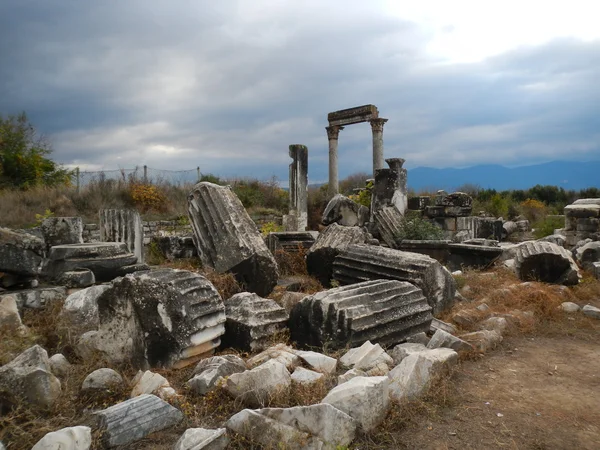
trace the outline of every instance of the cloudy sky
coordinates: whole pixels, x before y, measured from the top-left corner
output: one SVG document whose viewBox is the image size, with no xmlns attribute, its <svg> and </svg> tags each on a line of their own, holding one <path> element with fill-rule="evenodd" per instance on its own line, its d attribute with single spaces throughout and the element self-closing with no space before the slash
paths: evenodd
<svg viewBox="0 0 600 450">
<path fill-rule="evenodd" d="M 512 166 L 563 159 L 582 161 L 600 159 L 600 8 L 595 1 L 484 1 L 236 0 L 211 1 L 147 0 L 3 0 L 0 5 L 0 114 L 27 112 L 33 124 L 53 142 L 55 160 L 87 170 L 126 168 L 145 164 L 153 168 L 179 170 L 200 167 L 203 173 L 264 178 L 276 175 L 287 181 L 288 144 L 301 143 L 309 147 L 309 181 L 321 181 L 327 178 L 327 112 L 368 103 L 377 105 L 381 116 L 389 119 L 384 131 L 385 157 L 405 157 L 408 167 L 462 167 L 491 162 Z M 369 124 L 357 124 L 342 130 L 339 142 L 340 178 L 358 171 L 371 172 L 371 132 Z"/>
</svg>

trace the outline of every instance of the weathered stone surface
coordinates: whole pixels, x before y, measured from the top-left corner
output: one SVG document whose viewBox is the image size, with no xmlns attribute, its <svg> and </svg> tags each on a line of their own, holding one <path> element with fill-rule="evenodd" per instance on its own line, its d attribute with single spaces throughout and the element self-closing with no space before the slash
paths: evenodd
<svg viewBox="0 0 600 450">
<path fill-rule="evenodd" d="M 68 375 L 72 367 L 72 366 L 68 361 L 64 355 L 58 353 L 49 358 L 49 363 L 51 371 L 55 376 L 60 377 L 64 377 Z"/>
<path fill-rule="evenodd" d="M 75 292 L 67 297 L 63 306 L 62 315 L 69 320 L 72 324 L 89 329 L 95 329 L 99 326 L 98 307 L 98 299 L 102 293 L 111 288 L 111 285 L 97 285 Z"/>
<path fill-rule="evenodd" d="M 355 377 L 348 381 L 333 388 L 321 402 L 329 404 L 351 416 L 358 422 L 363 431 L 368 432 L 378 426 L 384 419 L 389 407 L 389 378 L 385 376 L 379 377 Z"/>
<path fill-rule="evenodd" d="M 279 301 L 279 302 L 289 315 L 296 304 L 298 304 L 303 298 L 307 296 L 307 294 L 300 292 L 285 292 Z"/>
<path fill-rule="evenodd" d="M 367 340 L 362 346 L 351 349 L 340 358 L 340 364 L 345 367 L 349 368 L 353 368 L 367 372 L 375 368 L 380 368 L 380 365 L 387 366 L 382 368 L 385 375 L 389 370 L 389 366 L 393 365 L 393 360 L 378 343 L 374 345 Z"/>
<path fill-rule="evenodd" d="M 93 272 L 96 280 L 100 282 L 109 281 L 119 276 L 118 270 L 124 266 L 134 265 L 137 261 L 137 257 L 128 251 L 125 243 L 119 243 L 105 242 L 103 243 L 91 243 L 60 245 L 54 246 L 50 249 L 47 262 L 44 271 L 50 278 L 57 279 L 62 273 L 76 269 L 87 268 Z"/>
<path fill-rule="evenodd" d="M 45 250 L 45 245 L 43 240 L 35 236 L 23 232 L 19 232 L 0 227 L 0 272 L 10 273 L 22 276 L 27 276 L 34 277 L 40 274 Z"/>
<path fill-rule="evenodd" d="M 324 380 L 324 374 L 303 368 L 304 367 L 297 367 L 291 375 L 291 380 L 297 384 L 310 385 L 320 381 Z"/>
<path fill-rule="evenodd" d="M 458 360 L 458 356 L 456 352 L 450 349 L 444 348 L 440 348 L 433 350 L 429 350 L 410 355 L 403 359 L 401 363 L 389 372 L 388 376 L 390 380 L 389 391 L 390 398 L 396 401 L 412 400 L 422 395 L 428 387 L 430 383 L 435 376 L 440 376 L 451 367 L 455 365 Z"/>
<path fill-rule="evenodd" d="M 35 345 L 22 353 L 10 362 L 0 368 L 0 398 L 8 400 L 8 404 L 18 403 L 22 399 L 33 405 L 48 408 L 56 401 L 61 392 L 61 383 L 51 372 L 47 352 L 40 345 Z"/>
<path fill-rule="evenodd" d="M 6 295 L 0 298 L 0 330 L 12 332 L 18 335 L 22 335 L 27 333 L 27 329 L 23 324 L 20 316 L 15 298 L 10 295 Z"/>
<path fill-rule="evenodd" d="M 300 357 L 296 355 L 296 350 L 284 344 L 278 344 L 271 347 L 247 360 L 246 365 L 251 368 L 256 367 L 270 360 L 275 360 L 285 365 L 288 370 L 292 371 L 296 366 L 300 364 Z"/>
<path fill-rule="evenodd" d="M 449 348 L 453 350 L 458 352 L 463 351 L 472 351 L 473 349 L 472 345 L 467 342 L 444 331 L 440 329 L 438 329 L 433 336 L 427 345 L 427 348 L 431 349 L 444 348 Z"/>
<path fill-rule="evenodd" d="M 473 216 L 467 217 L 456 217 L 456 227 L 457 231 L 466 230 L 469 234 L 469 238 L 477 238 L 492 239 L 500 241 L 502 239 L 503 225 L 503 221 L 493 218 Z"/>
<path fill-rule="evenodd" d="M 167 260 L 171 261 L 182 258 L 189 259 L 199 256 L 197 250 L 194 244 L 192 236 L 182 236 L 168 235 L 166 236 L 153 236 L 151 240 L 151 245 L 155 245 L 160 252 Z"/>
<path fill-rule="evenodd" d="M 596 279 L 600 280 L 600 262 L 595 262 L 593 263 L 592 264 L 592 273 L 595 277 Z"/>
<path fill-rule="evenodd" d="M 473 332 L 461 336 L 461 339 L 469 343 L 476 349 L 481 352 L 485 352 L 489 350 L 493 349 L 503 340 L 502 335 L 498 332 L 494 330 L 483 330 L 481 331 Z"/>
<path fill-rule="evenodd" d="M 288 231 L 284 232 L 272 232 L 267 235 L 266 242 L 267 246 L 274 256 L 277 251 L 284 251 L 290 253 L 297 253 L 300 251 L 306 251 L 313 245 L 318 234 L 318 232 L 308 231 L 297 232 Z"/>
<path fill-rule="evenodd" d="M 373 217 L 381 238 L 390 248 L 398 249 L 398 235 L 402 230 L 403 214 L 394 206 L 387 206 L 389 207 L 384 207 L 374 212 Z"/>
<path fill-rule="evenodd" d="M 362 227 L 369 219 L 369 209 L 340 194 L 337 194 L 330 200 L 325 209 L 322 218 L 322 224 L 327 226 L 336 223 L 342 226 L 351 227 Z"/>
<path fill-rule="evenodd" d="M 579 305 L 575 303 L 571 302 L 563 302 L 561 305 L 561 309 L 566 312 L 569 313 L 574 313 L 579 311 L 580 309 Z"/>
<path fill-rule="evenodd" d="M 68 288 L 85 288 L 91 286 L 95 284 L 95 276 L 93 272 L 89 269 L 75 269 L 70 271 L 64 272 L 57 278 L 57 283 Z"/>
<path fill-rule="evenodd" d="M 307 364 L 312 368 L 317 371 L 323 373 L 330 374 L 335 372 L 337 365 L 337 359 L 312 351 L 294 350 L 294 354 L 298 356 Z"/>
<path fill-rule="evenodd" d="M 102 438 L 103 444 L 108 448 L 126 445 L 139 440 L 154 432 L 176 425 L 183 419 L 183 415 L 180 411 L 156 396 L 148 394 L 144 394 L 92 414 L 96 420 L 96 428 L 103 431 Z"/>
<path fill-rule="evenodd" d="M 100 368 L 87 375 L 82 384 L 81 389 L 83 391 L 89 391 L 108 390 L 116 388 L 124 384 L 121 375 L 114 370 L 109 368 Z"/>
<path fill-rule="evenodd" d="M 275 360 L 270 360 L 253 369 L 243 372 L 233 374 L 227 377 L 224 387 L 227 392 L 233 397 L 252 407 L 258 407 L 263 406 L 269 402 L 272 398 L 286 389 L 291 385 L 291 377 L 285 365 Z"/>
<path fill-rule="evenodd" d="M 41 229 L 47 249 L 57 245 L 72 244 L 83 244 L 83 239 L 82 235 L 83 231 L 83 223 L 81 217 L 50 217 L 43 220 L 41 225 Z"/>
<path fill-rule="evenodd" d="M 289 167 L 289 204 L 290 206 L 289 215 L 285 216 L 283 220 L 286 231 L 304 231 L 307 227 L 308 217 L 307 210 L 308 188 L 308 150 L 306 146 L 297 144 L 289 145 L 289 155 L 293 160 Z"/>
<path fill-rule="evenodd" d="M 225 450 L 230 442 L 225 428 L 212 429 L 196 428 L 188 428 L 183 434 L 176 443 L 173 450 Z"/>
<path fill-rule="evenodd" d="M 201 360 L 195 368 L 193 373 L 194 377 L 188 381 L 188 387 L 198 394 L 203 395 L 207 393 L 215 387 L 219 378 L 229 376 L 235 373 L 243 372 L 247 369 L 244 361 L 236 355 L 222 355 Z"/>
<path fill-rule="evenodd" d="M 176 394 L 167 379 L 160 374 L 149 371 L 139 371 L 131 382 L 133 387 L 130 396 L 132 398 L 144 394 L 153 394 L 163 399 L 168 399 Z"/>
<path fill-rule="evenodd" d="M 402 167 L 405 160 L 401 158 L 390 158 L 385 160 L 389 167 L 376 170 L 374 174 L 374 184 L 372 189 L 371 212 L 372 217 L 378 211 L 385 207 L 392 206 L 396 207 L 401 214 L 404 214 L 408 206 L 407 185 L 407 170 Z"/>
<path fill-rule="evenodd" d="M 421 289 L 429 304 L 433 309 L 433 313 L 437 314 L 452 306 L 456 289 L 456 284 L 450 272 L 437 261 L 427 256 L 387 248 L 363 245 L 350 245 L 335 258 L 333 266 L 334 278 L 344 285 L 362 282 L 367 280 L 384 279 L 397 280 L 412 283 Z"/>
<path fill-rule="evenodd" d="M 583 314 L 589 317 L 596 319 L 600 319 L 600 308 L 598 308 L 588 304 L 589 305 L 585 305 L 582 309 Z"/>
<path fill-rule="evenodd" d="M 567 238 L 564 235 L 560 234 L 552 234 L 554 235 L 547 236 L 540 239 L 538 239 L 538 241 L 547 242 L 549 242 L 557 245 L 564 248 L 567 242 Z"/>
<path fill-rule="evenodd" d="M 225 333 L 222 338 L 223 347 L 237 348 L 246 351 L 259 351 L 267 348 L 274 335 L 281 332 L 286 328 L 288 313 L 273 300 L 261 298 L 257 294 L 246 292 L 236 294 L 225 301 L 226 316 Z"/>
<path fill-rule="evenodd" d="M 386 345 L 398 343 L 416 333 L 428 330 L 431 322 L 431 309 L 420 289 L 410 283 L 393 280 L 374 280 L 348 286 L 344 286 L 320 292 L 304 298 L 292 311 L 289 325 L 292 339 L 302 345 L 321 347 L 326 343 L 333 348 L 342 348 L 348 345 L 358 346 L 369 340 Z"/>
<path fill-rule="evenodd" d="M 326 287 L 331 286 L 331 281 L 333 277 L 333 263 L 335 258 L 339 253 L 350 245 L 365 243 L 367 239 L 367 235 L 365 231 L 358 227 L 345 227 L 334 223 L 321 232 L 313 245 L 308 251 L 306 261 L 308 273 L 318 279 L 321 284 Z"/>
<path fill-rule="evenodd" d="M 396 366 L 402 362 L 402 360 L 411 355 L 423 352 L 429 350 L 426 346 L 420 343 L 404 343 L 398 345 L 394 347 L 390 354 L 393 359 L 394 366 Z"/>
<path fill-rule="evenodd" d="M 501 335 L 505 332 L 508 327 L 508 322 L 505 318 L 501 317 L 491 317 L 482 322 L 481 327 L 482 330 L 487 330 L 494 331 Z"/>
<path fill-rule="evenodd" d="M 243 436 L 252 442 L 260 444 L 266 448 L 282 448 L 312 450 L 326 449 L 330 450 L 345 447 L 351 443 L 355 436 L 356 430 L 356 422 L 347 414 L 328 404 L 321 403 L 315 405 L 286 408 L 268 408 L 257 410 L 243 410 L 230 418 L 226 424 L 227 428 Z"/>
<path fill-rule="evenodd" d="M 350 369 L 343 374 L 338 376 L 338 385 L 342 384 L 356 377 L 367 377 L 368 375 L 366 372 L 359 369 Z"/>
<path fill-rule="evenodd" d="M 181 367 L 194 363 L 211 354 L 220 343 L 220 336 L 224 333 L 225 309 L 220 296 L 214 286 L 203 276 L 188 271 L 169 269 L 160 269 L 147 272 L 140 272 L 117 279 L 97 299 L 100 326 L 95 341 L 95 347 L 114 363 L 129 361 L 134 367 L 145 369 L 149 367 Z"/>
<path fill-rule="evenodd" d="M 472 197 L 465 193 L 461 192 L 455 192 L 447 195 L 444 191 L 440 191 L 434 200 L 434 205 L 425 207 L 425 214 L 429 217 L 459 217 L 470 216 L 472 209 Z"/>
<path fill-rule="evenodd" d="M 45 287 L 47 288 L 26 289 L 28 290 L 11 291 L 9 295 L 15 299 L 18 309 L 28 308 L 37 309 L 43 308 L 53 302 L 65 300 L 66 296 L 66 289 L 63 287 Z M 0 296 L 0 298 L 4 298 L 4 296 Z"/>
<path fill-rule="evenodd" d="M 219 273 L 232 272 L 248 291 L 264 296 L 268 295 L 277 283 L 278 273 L 277 265 L 256 226 L 237 197 L 229 188 L 206 182 L 202 182 L 195 185 L 188 197 L 188 208 L 190 220 L 194 233 L 194 241 L 203 264 L 213 268 Z"/>
<path fill-rule="evenodd" d="M 593 263 L 600 262 L 600 242 L 594 241 L 595 242 L 590 242 L 576 249 L 574 253 L 576 259 L 579 264 L 585 269 L 592 272 L 594 268 Z"/>
<path fill-rule="evenodd" d="M 426 346 L 430 341 L 430 339 L 425 332 L 421 332 L 413 335 L 407 338 L 406 341 L 408 343 L 418 343 L 422 344 Z"/>
<path fill-rule="evenodd" d="M 57 431 L 48 433 L 39 441 L 33 446 L 31 450 L 87 450 L 91 447 L 92 441 L 91 428 L 86 426 L 76 426 L 61 429 Z"/>
<path fill-rule="evenodd" d="M 451 334 L 456 334 L 457 330 L 455 326 L 449 323 L 447 323 L 433 317 L 430 329 L 430 331 L 434 333 L 439 329 L 441 329 Z"/>
<path fill-rule="evenodd" d="M 578 284 L 580 276 L 579 271 L 576 264 L 569 253 L 563 248 L 548 242 L 530 241 L 519 245 L 515 259 L 515 269 L 517 274 L 521 279 L 526 281 L 533 280 L 557 284 L 574 285 Z"/>
<path fill-rule="evenodd" d="M 464 243 L 453 243 L 448 245 L 449 252 L 448 265 L 451 270 L 458 270 L 466 267 L 475 268 L 486 268 L 491 266 L 503 253 L 503 248 L 492 246 L 476 245 Z M 474 241 L 469 239 L 467 242 Z"/>
<path fill-rule="evenodd" d="M 507 221 L 503 223 L 502 238 L 504 240 L 510 236 L 518 231 L 518 227 L 514 221 Z"/>
<path fill-rule="evenodd" d="M 102 242 L 121 242 L 126 244 L 129 253 L 133 253 L 136 257 L 138 263 L 144 263 L 144 234 L 142 221 L 140 215 L 136 210 L 126 209 L 103 209 L 99 211 L 100 227 L 100 236 Z"/>
</svg>

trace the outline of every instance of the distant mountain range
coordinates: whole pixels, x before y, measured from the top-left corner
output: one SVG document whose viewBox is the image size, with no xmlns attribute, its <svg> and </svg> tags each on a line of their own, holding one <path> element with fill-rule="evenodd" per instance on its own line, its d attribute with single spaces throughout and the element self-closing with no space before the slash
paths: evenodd
<svg viewBox="0 0 600 450">
<path fill-rule="evenodd" d="M 451 168 L 435 169 L 437 168 L 419 167 L 408 170 L 408 187 L 416 191 L 425 190 L 435 191 L 441 189 L 450 192 L 461 186 L 468 184 L 477 185 L 482 188 L 492 188 L 498 190 L 526 189 L 538 185 L 552 185 L 562 187 L 566 190 L 578 190 L 590 187 L 600 187 L 600 161 L 586 162 L 553 161 L 548 163 L 510 168 L 499 165 L 480 165 L 461 169 Z"/>
</svg>

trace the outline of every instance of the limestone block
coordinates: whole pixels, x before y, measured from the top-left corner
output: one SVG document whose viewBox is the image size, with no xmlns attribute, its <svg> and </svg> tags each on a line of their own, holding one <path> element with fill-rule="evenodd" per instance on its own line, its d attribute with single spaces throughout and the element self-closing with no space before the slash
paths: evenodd
<svg viewBox="0 0 600 450">
<path fill-rule="evenodd" d="M 233 397 L 252 407 L 259 407 L 265 405 L 275 396 L 287 389 L 291 384 L 291 377 L 285 365 L 275 360 L 270 360 L 248 371 L 233 374 L 226 378 L 224 389 Z"/>
<path fill-rule="evenodd" d="M 396 346 L 393 349 L 390 353 L 393 359 L 394 366 L 396 366 L 402 362 L 402 360 L 411 355 L 423 352 L 429 350 L 426 346 L 420 343 L 404 343 Z"/>
<path fill-rule="evenodd" d="M 246 364 L 242 359 L 234 355 L 222 355 L 201 360 L 195 368 L 193 373 L 194 377 L 188 381 L 188 387 L 198 394 L 203 395 L 207 393 L 215 387 L 219 378 L 229 376 L 235 373 L 246 371 Z"/>
<path fill-rule="evenodd" d="M 47 433 L 44 437 L 33 446 L 31 450 L 87 450 L 91 447 L 92 441 L 91 428 L 86 426 L 77 426 L 73 427 L 67 427 L 54 432 Z"/>
<path fill-rule="evenodd" d="M 345 227 L 335 223 L 328 226 L 325 230 L 320 233 L 315 242 L 308 251 L 306 259 L 307 269 L 308 273 L 318 279 L 323 286 L 329 287 L 333 278 L 333 263 L 336 256 L 349 245 L 365 243 L 367 239 L 367 235 L 365 231 L 358 227 Z"/>
<path fill-rule="evenodd" d="M 183 414 L 177 409 L 154 395 L 148 394 L 143 394 L 100 411 L 93 413 L 97 428 L 103 431 L 102 438 L 103 444 L 107 447 L 123 446 L 142 439 L 152 433 L 178 424 L 183 418 Z"/>
<path fill-rule="evenodd" d="M 472 345 L 467 342 L 444 331 L 440 329 L 438 329 L 433 336 L 426 347 L 430 349 L 445 348 L 449 348 L 458 352 L 463 351 L 472 351 L 473 349 Z"/>
<path fill-rule="evenodd" d="M 320 373 L 330 374 L 335 372 L 337 367 L 337 360 L 333 358 L 314 351 L 309 351 L 295 350 L 294 354 L 298 356 L 307 364 L 313 369 Z"/>
<path fill-rule="evenodd" d="M 175 394 L 175 391 L 172 389 L 168 380 L 161 375 L 150 371 L 139 371 L 131 382 L 133 388 L 130 395 L 131 398 L 144 394 L 153 394 L 163 399 L 167 399 Z"/>
<path fill-rule="evenodd" d="M 430 339 L 425 332 L 420 332 L 408 337 L 406 340 L 407 343 L 419 343 L 426 346 L 430 341 Z"/>
<path fill-rule="evenodd" d="M 433 317 L 430 329 L 433 333 L 439 329 L 441 329 L 451 334 L 456 334 L 457 330 L 455 326 L 451 324 L 447 323 Z"/>
<path fill-rule="evenodd" d="M 389 168 L 382 168 L 375 170 L 373 186 L 371 193 L 371 215 L 373 215 L 382 208 L 389 206 L 395 206 L 401 214 L 404 214 L 408 206 L 407 185 L 407 170 L 403 167 L 404 159 L 400 158 L 390 158 L 385 160 Z"/>
<path fill-rule="evenodd" d="M 518 246 L 517 253 L 515 259 L 515 269 L 518 276 L 525 281 L 533 280 L 557 284 L 574 285 L 578 284 L 580 277 L 579 271 L 576 264 L 570 254 L 563 248 L 549 242 L 530 241 Z"/>
<path fill-rule="evenodd" d="M 0 227 L 0 272 L 15 274 L 21 276 L 25 276 L 34 277 L 40 274 L 45 250 L 45 245 L 43 240 L 33 235 Z"/>
<path fill-rule="evenodd" d="M 344 355 L 340 359 L 340 364 L 345 367 L 358 369 L 367 372 L 376 367 L 381 363 L 389 367 L 393 364 L 393 360 L 378 343 L 374 345 L 371 342 L 367 341 L 360 347 L 351 349 Z"/>
<path fill-rule="evenodd" d="M 237 348 L 246 351 L 259 351 L 267 348 L 274 335 L 283 332 L 286 328 L 288 317 L 288 312 L 273 300 L 261 298 L 257 294 L 246 292 L 236 294 L 225 301 L 226 318 L 225 333 L 222 339 L 223 347 Z"/>
<path fill-rule="evenodd" d="M 422 395 L 428 387 L 434 376 L 440 376 L 451 367 L 456 364 L 458 360 L 458 356 L 456 352 L 450 349 L 444 348 L 439 348 L 434 350 L 429 350 L 411 355 L 403 359 L 401 363 L 389 372 L 388 376 L 390 380 L 389 391 L 390 398 L 396 401 L 412 400 Z"/>
<path fill-rule="evenodd" d="M 225 450 L 229 444 L 229 439 L 224 428 L 213 429 L 195 428 L 188 428 L 183 434 L 176 443 L 173 450 Z"/>
<path fill-rule="evenodd" d="M 100 237 L 102 242 L 121 242 L 126 244 L 129 253 L 133 253 L 136 257 L 139 264 L 144 262 L 144 231 L 140 215 L 136 210 L 110 209 L 103 209 L 99 211 L 100 225 Z"/>
<path fill-rule="evenodd" d="M 362 227 L 365 223 L 369 221 L 369 209 L 357 203 L 342 194 L 337 194 L 328 203 L 323 213 L 322 220 L 322 224 L 326 226 L 336 223 L 342 226 L 351 227 Z"/>
<path fill-rule="evenodd" d="M 276 284 L 278 277 L 278 269 L 274 257 L 268 249 L 256 226 L 237 197 L 229 188 L 206 182 L 202 182 L 195 185 L 188 197 L 188 208 L 190 220 L 194 233 L 194 241 L 203 264 L 213 268 L 219 273 L 230 272 L 234 274 L 237 280 L 245 286 L 247 290 L 262 296 L 268 295 Z"/>
<path fill-rule="evenodd" d="M 292 382 L 299 384 L 306 385 L 310 385 L 320 381 L 324 380 L 324 374 L 303 368 L 304 367 L 297 367 L 291 375 Z"/>
<path fill-rule="evenodd" d="M 469 343 L 476 349 L 481 352 L 485 352 L 495 348 L 503 340 L 502 335 L 498 332 L 494 330 L 483 330 L 481 331 L 473 332 L 461 336 L 461 339 Z"/>
<path fill-rule="evenodd" d="M 344 383 L 356 377 L 368 377 L 367 373 L 359 369 L 350 369 L 343 374 L 338 376 L 338 380 L 337 384 L 339 385 Z"/>
<path fill-rule="evenodd" d="M 585 269 L 592 272 L 594 268 L 593 263 L 600 262 L 600 242 L 594 241 L 595 242 L 590 242 L 578 248 L 574 251 L 574 255 L 578 263 Z"/>
<path fill-rule="evenodd" d="M 294 368 L 300 364 L 300 359 L 295 350 L 284 344 L 278 344 L 271 347 L 249 359 L 248 359 L 246 363 L 248 367 L 253 368 L 262 364 L 270 360 L 275 360 L 283 364 L 289 371 L 293 371 Z"/>
<path fill-rule="evenodd" d="M 57 283 L 68 288 L 85 288 L 91 286 L 95 284 L 95 277 L 93 272 L 89 269 L 75 269 L 70 271 L 64 272 L 56 279 Z"/>
<path fill-rule="evenodd" d="M 48 250 L 53 246 L 67 244 L 83 244 L 83 239 L 82 235 L 83 231 L 83 223 L 81 217 L 50 217 L 42 220 L 41 229 Z"/>
<path fill-rule="evenodd" d="M 333 266 L 334 278 L 344 285 L 362 282 L 367 280 L 384 279 L 390 279 L 408 282 L 417 286 L 421 289 L 429 304 L 433 309 L 433 314 L 438 314 L 453 305 L 456 288 L 456 284 L 450 272 L 437 261 L 429 256 L 381 247 L 362 245 L 350 245 L 335 258 Z"/>
<path fill-rule="evenodd" d="M 97 328 L 99 324 L 98 309 L 98 299 L 100 295 L 110 288 L 110 285 L 96 285 L 73 293 L 66 298 L 61 314 L 64 317 L 73 325 L 82 326 L 91 329 Z"/>
<path fill-rule="evenodd" d="M 17 403 L 22 399 L 33 405 L 48 408 L 57 400 L 61 393 L 61 383 L 52 373 L 46 350 L 36 345 L 26 350 L 11 361 L 0 368 L 0 391 L 3 398 L 8 397 L 9 403 Z"/>
<path fill-rule="evenodd" d="M 87 375 L 82 384 L 81 390 L 85 392 L 109 390 L 117 388 L 123 385 L 124 382 L 120 374 L 114 370 L 109 368 L 100 368 Z"/>
<path fill-rule="evenodd" d="M 51 371 L 54 375 L 61 378 L 67 376 L 71 370 L 72 366 L 68 361 L 64 355 L 58 353 L 49 358 L 49 363 Z"/>
<path fill-rule="evenodd" d="M 225 309 L 219 293 L 207 279 L 196 273 L 182 270 L 159 269 L 148 272 L 139 272 L 115 280 L 97 299 L 99 320 L 98 336 L 94 339 L 95 347 L 114 363 L 129 362 L 136 368 L 145 369 L 149 367 L 184 367 L 212 354 L 220 342 L 220 336 L 224 333 Z"/>
<path fill-rule="evenodd" d="M 183 258 L 188 259 L 198 257 L 198 253 L 193 241 L 193 236 L 186 236 L 168 235 L 166 236 L 153 236 L 151 241 L 158 249 L 167 260 L 172 261 Z"/>
<path fill-rule="evenodd" d="M 598 308 L 588 304 L 589 305 L 585 305 L 582 309 L 583 314 L 589 317 L 596 319 L 600 319 L 600 308 Z"/>
<path fill-rule="evenodd" d="M 284 448 L 310 450 L 326 449 L 331 450 L 348 446 L 355 437 L 356 429 L 356 423 L 349 415 L 330 405 L 321 403 L 315 405 L 286 408 L 268 408 L 256 410 L 243 410 L 230 418 L 226 424 L 227 428 L 243 436 L 250 441 L 261 445 L 267 448 Z"/>
<path fill-rule="evenodd" d="M 393 280 L 373 280 L 323 291 L 305 298 L 292 309 L 289 325 L 292 339 L 301 345 L 321 347 L 326 343 L 333 348 L 342 348 L 348 346 L 359 346 L 369 340 L 385 345 L 397 344 L 415 333 L 428 330 L 431 322 L 431 309 L 420 289 L 410 283 Z"/>
<path fill-rule="evenodd" d="M 355 377 L 348 381 L 333 388 L 321 402 L 330 404 L 339 410 L 344 412 L 356 420 L 365 433 L 374 429 L 384 420 L 389 408 L 389 387 L 390 379 L 384 375 L 379 377 Z"/>
</svg>

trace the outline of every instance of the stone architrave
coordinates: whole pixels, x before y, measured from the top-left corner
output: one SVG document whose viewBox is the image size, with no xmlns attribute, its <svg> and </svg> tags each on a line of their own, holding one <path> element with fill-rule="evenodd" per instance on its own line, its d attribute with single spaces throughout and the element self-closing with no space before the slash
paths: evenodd
<svg viewBox="0 0 600 450">
<path fill-rule="evenodd" d="M 130 209 L 104 209 L 99 211 L 100 227 L 100 236 L 102 242 L 122 242 L 126 244 L 129 252 L 134 254 L 137 258 L 138 263 L 144 263 L 144 234 L 142 221 L 138 212 Z"/>
<path fill-rule="evenodd" d="M 321 347 L 326 343 L 330 348 L 357 347 L 368 341 L 389 345 L 400 343 L 411 335 L 429 330 L 432 318 L 431 309 L 421 290 L 412 284 L 393 280 L 374 280 L 323 291 L 306 297 L 294 307 L 291 313 L 289 326 L 292 340 L 303 346 Z"/>
<path fill-rule="evenodd" d="M 328 198 L 332 198 L 339 193 L 338 163 L 338 144 L 339 132 L 344 129 L 344 127 L 335 125 L 326 127 L 329 144 L 329 171 L 328 194 Z"/>
<path fill-rule="evenodd" d="M 276 261 L 266 245 L 259 231 L 240 201 L 230 188 L 207 182 L 202 182 L 195 185 L 188 197 L 188 211 L 194 234 L 194 241 L 203 264 L 220 273 L 231 272 L 247 291 L 256 293 L 261 296 L 267 296 L 275 286 L 279 275 Z"/>
<path fill-rule="evenodd" d="M 113 363 L 130 362 L 135 368 L 144 369 L 151 367 L 184 367 L 212 354 L 220 344 L 220 338 L 225 332 L 225 309 L 219 293 L 209 281 L 199 274 L 183 270 L 161 269 L 129 275 L 113 281 L 111 287 L 103 292 L 97 299 L 99 323 L 98 334 L 93 345 Z"/>
<path fill-rule="evenodd" d="M 370 120 L 372 130 L 373 142 L 373 175 L 375 175 L 376 171 L 384 168 L 383 128 L 388 119 L 382 118 L 376 118 Z"/>
<path fill-rule="evenodd" d="M 407 170 L 402 167 L 405 161 L 403 158 L 391 158 L 385 160 L 389 167 L 376 170 L 374 175 L 375 179 L 372 191 L 371 206 L 371 218 L 378 211 L 385 207 L 394 206 L 403 216 L 408 207 L 407 184 Z"/>
<path fill-rule="evenodd" d="M 308 148 L 303 145 L 295 144 L 289 146 L 289 155 L 293 160 L 289 167 L 289 198 L 290 208 L 289 215 L 284 216 L 284 225 L 286 231 L 305 231 L 308 224 L 307 206 L 308 190 Z"/>
<path fill-rule="evenodd" d="M 386 279 L 405 281 L 412 283 L 420 288 L 432 309 L 435 316 L 453 305 L 455 296 L 456 284 L 450 272 L 437 261 L 429 256 L 376 246 L 356 244 L 348 246 L 336 256 L 333 265 L 333 277 L 343 285 L 348 285 L 369 280 Z"/>
</svg>

